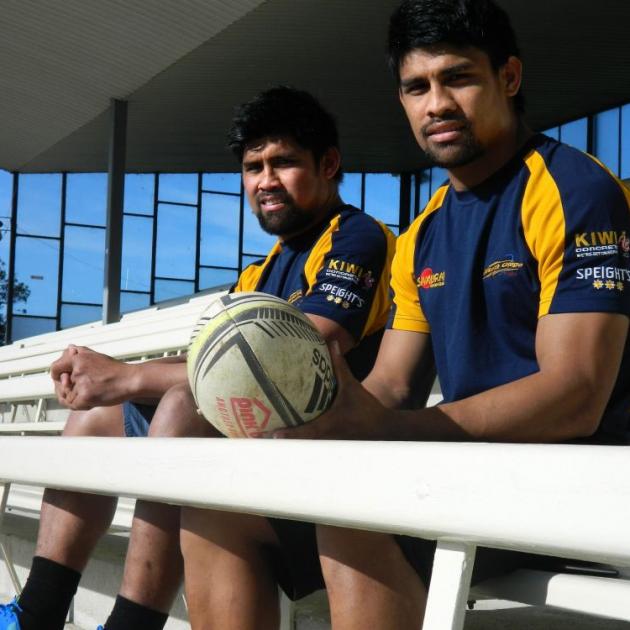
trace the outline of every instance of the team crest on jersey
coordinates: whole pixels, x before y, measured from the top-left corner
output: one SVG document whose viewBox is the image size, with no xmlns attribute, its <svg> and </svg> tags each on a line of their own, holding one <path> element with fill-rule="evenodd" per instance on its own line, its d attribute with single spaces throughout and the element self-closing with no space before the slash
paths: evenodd
<svg viewBox="0 0 630 630">
<path fill-rule="evenodd" d="M 485 280 L 501 274 L 513 275 L 525 265 L 521 262 L 515 261 L 512 256 L 508 256 L 503 259 L 492 262 L 483 270 L 483 279 Z"/>
<path fill-rule="evenodd" d="M 296 302 L 303 297 L 303 292 L 300 288 L 300 290 L 295 291 L 291 294 L 289 296 L 287 299 L 288 303 L 292 304 Z"/>
<path fill-rule="evenodd" d="M 446 271 L 434 272 L 430 267 L 426 267 L 419 275 L 417 278 L 417 286 L 422 289 L 426 290 L 445 286 Z"/>
</svg>

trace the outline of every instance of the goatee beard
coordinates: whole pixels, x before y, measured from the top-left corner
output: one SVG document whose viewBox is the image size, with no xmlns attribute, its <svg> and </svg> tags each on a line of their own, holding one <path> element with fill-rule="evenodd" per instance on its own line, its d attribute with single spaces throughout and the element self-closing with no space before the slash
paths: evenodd
<svg viewBox="0 0 630 630">
<path fill-rule="evenodd" d="M 273 213 L 265 214 L 261 209 L 256 215 L 259 223 L 262 229 L 266 232 L 273 235 L 280 236 L 298 234 L 308 228 L 313 221 L 313 217 L 300 208 L 293 206 L 289 206 L 284 209 Z"/>
</svg>

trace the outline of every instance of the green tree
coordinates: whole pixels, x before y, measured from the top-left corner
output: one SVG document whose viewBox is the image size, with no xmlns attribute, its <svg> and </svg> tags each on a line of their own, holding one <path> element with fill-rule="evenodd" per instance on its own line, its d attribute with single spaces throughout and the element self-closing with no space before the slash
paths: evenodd
<svg viewBox="0 0 630 630">
<path fill-rule="evenodd" d="M 5 262 L 0 259 L 0 345 L 5 344 L 6 330 L 6 316 L 4 313 L 4 308 L 7 304 L 8 284 L 8 276 Z M 19 303 L 26 303 L 30 295 L 30 289 L 25 283 L 18 281 L 14 281 L 13 300 L 14 304 Z"/>
</svg>

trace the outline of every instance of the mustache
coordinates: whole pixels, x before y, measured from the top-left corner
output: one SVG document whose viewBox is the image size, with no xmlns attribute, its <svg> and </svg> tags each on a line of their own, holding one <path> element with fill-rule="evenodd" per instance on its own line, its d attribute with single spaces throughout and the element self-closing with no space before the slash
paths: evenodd
<svg viewBox="0 0 630 630">
<path fill-rule="evenodd" d="M 445 123 L 450 123 L 454 122 L 461 125 L 462 129 L 466 130 L 470 128 L 470 124 L 466 117 L 454 115 L 452 116 L 446 116 L 439 118 L 435 118 L 420 129 L 422 136 L 425 138 L 432 134 L 435 128 Z"/>
<path fill-rule="evenodd" d="M 271 200 L 278 201 L 276 202 L 286 203 L 290 201 L 290 197 L 287 193 L 278 191 L 279 192 L 261 192 L 257 193 L 255 198 L 257 203 L 260 204 L 266 201 Z"/>
</svg>

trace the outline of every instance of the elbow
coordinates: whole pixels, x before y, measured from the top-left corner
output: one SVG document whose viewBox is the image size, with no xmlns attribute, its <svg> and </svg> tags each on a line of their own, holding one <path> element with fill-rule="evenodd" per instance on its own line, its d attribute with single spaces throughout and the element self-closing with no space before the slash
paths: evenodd
<svg viewBox="0 0 630 630">
<path fill-rule="evenodd" d="M 577 399 L 572 422 L 573 432 L 572 438 L 587 438 L 593 435 L 598 429 L 607 403 L 608 396 L 602 400 L 602 391 L 597 391 L 591 387 L 585 387 Z"/>
</svg>

